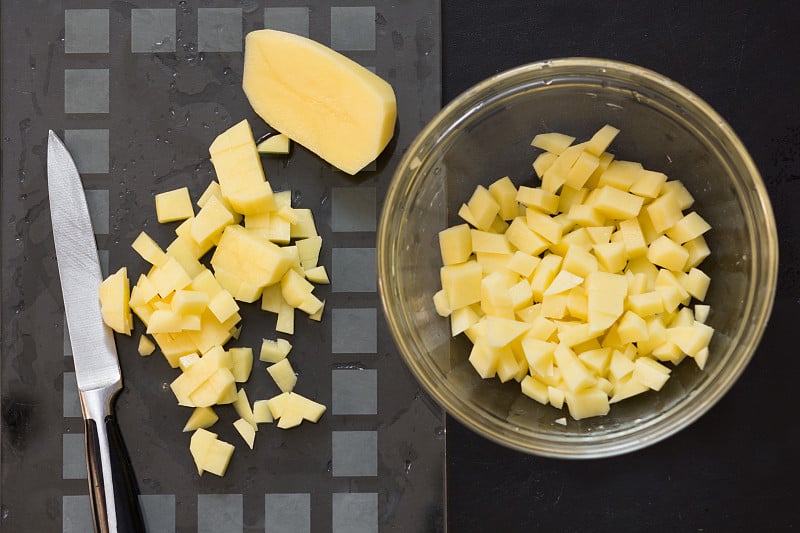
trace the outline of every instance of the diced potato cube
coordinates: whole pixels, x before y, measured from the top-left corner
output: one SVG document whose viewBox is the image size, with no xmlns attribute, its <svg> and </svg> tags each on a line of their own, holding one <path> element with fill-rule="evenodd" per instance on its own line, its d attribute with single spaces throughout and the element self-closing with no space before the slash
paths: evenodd
<svg viewBox="0 0 800 533">
<path fill-rule="evenodd" d="M 570 327 L 562 329 L 558 334 L 559 340 L 561 344 L 567 347 L 574 347 L 590 340 L 598 337 L 602 334 L 602 330 L 592 330 L 589 323 L 581 323 Z"/>
<path fill-rule="evenodd" d="M 694 199 L 691 194 L 679 180 L 667 181 L 663 186 L 662 191 L 662 196 L 670 195 L 674 195 L 676 201 L 678 206 L 681 210 L 685 210 L 691 207 L 694 202 Z"/>
<path fill-rule="evenodd" d="M 662 233 L 669 229 L 683 217 L 682 212 L 674 195 L 665 194 L 654 200 L 645 208 L 653 228 L 658 233 Z"/>
<path fill-rule="evenodd" d="M 677 243 L 681 244 L 685 243 L 702 235 L 712 228 L 700 215 L 695 212 L 691 212 L 682 218 L 666 231 L 667 236 Z"/>
<path fill-rule="evenodd" d="M 690 269 L 699 265 L 706 258 L 711 254 L 710 250 L 703 236 L 700 236 L 685 243 L 682 247 L 688 252 L 688 257 L 684 269 Z"/>
<path fill-rule="evenodd" d="M 290 237 L 294 239 L 307 238 L 318 236 L 318 234 L 312 212 L 310 209 L 304 208 L 295 208 L 295 214 L 297 217 L 297 223 L 291 224 Z"/>
<path fill-rule="evenodd" d="M 614 230 L 614 226 L 600 226 L 598 227 L 589 227 L 585 228 L 590 238 L 591 242 L 595 245 L 608 243 Z"/>
<path fill-rule="evenodd" d="M 319 236 L 313 236 L 311 237 L 297 240 L 295 243 L 302 268 L 308 270 L 317 266 L 318 264 L 322 242 L 322 238 Z"/>
<path fill-rule="evenodd" d="M 609 218 L 624 220 L 638 216 L 643 204 L 643 198 L 620 190 L 610 186 L 604 186 L 596 190 L 598 191 L 596 202 L 593 207 Z"/>
<path fill-rule="evenodd" d="M 273 379 L 282 392 L 290 392 L 294 387 L 297 381 L 297 377 L 291 365 L 288 360 L 284 358 L 278 362 L 268 367 L 267 371 Z"/>
<path fill-rule="evenodd" d="M 457 214 L 461 218 L 470 225 L 477 228 L 478 227 L 478 223 L 475 217 L 472 213 L 467 204 L 462 204 Z"/>
<path fill-rule="evenodd" d="M 541 260 L 537 257 L 520 251 L 516 251 L 505 267 L 512 271 L 526 278 L 530 276 Z"/>
<path fill-rule="evenodd" d="M 611 399 L 610 399 L 609 403 L 615 403 L 650 390 L 649 388 L 634 378 L 632 372 L 628 377 L 616 382 Z"/>
<path fill-rule="evenodd" d="M 639 357 L 634 363 L 634 369 L 632 379 L 636 380 L 651 389 L 656 391 L 660 390 L 669 378 L 670 372 L 669 368 L 649 357 Z"/>
<path fill-rule="evenodd" d="M 543 296 L 541 306 L 541 316 L 552 319 L 563 319 L 567 314 L 568 295 L 563 293 L 560 294 L 551 294 Z"/>
<path fill-rule="evenodd" d="M 650 244 L 646 256 L 651 262 L 668 270 L 678 271 L 682 271 L 689 257 L 689 253 L 678 244 L 666 236 L 661 236 Z"/>
<path fill-rule="evenodd" d="M 292 258 L 275 245 L 269 242 L 261 241 L 254 237 L 245 229 L 240 226 L 233 225 L 227 227 L 224 231 L 212 258 L 211 263 L 215 270 L 220 269 L 232 274 L 242 281 L 256 287 L 264 287 L 278 282 L 292 265 Z"/>
<path fill-rule="evenodd" d="M 448 297 L 449 307 L 452 311 L 480 301 L 481 297 L 480 291 L 482 275 L 482 270 L 480 265 L 475 261 L 467 261 L 466 263 L 444 266 L 441 269 L 441 278 L 442 286 Z"/>
<path fill-rule="evenodd" d="M 212 426 L 219 418 L 211 407 L 197 407 L 193 410 L 192 414 L 183 428 L 183 432 L 194 431 L 198 429 L 204 429 Z"/>
<path fill-rule="evenodd" d="M 549 399 L 546 385 L 532 377 L 528 375 L 524 377 L 520 384 L 522 393 L 526 396 L 544 405 L 548 405 Z"/>
<path fill-rule="evenodd" d="M 497 371 L 498 358 L 496 352 L 487 349 L 483 342 L 477 341 L 472 347 L 468 360 L 476 371 L 482 378 L 487 379 L 494 377 Z"/>
<path fill-rule="evenodd" d="M 491 194 L 485 187 L 479 185 L 475 190 L 467 205 L 475 221 L 477 228 L 484 231 L 488 231 L 499 211 L 500 207 Z"/>
<path fill-rule="evenodd" d="M 253 352 L 252 348 L 246 347 L 235 347 L 229 349 L 233 362 L 232 371 L 235 381 L 239 383 L 242 383 L 248 380 L 252 370 L 253 362 Z"/>
<path fill-rule="evenodd" d="M 178 366 L 181 370 L 185 372 L 187 368 L 198 361 L 199 361 L 200 357 L 197 353 L 192 353 L 179 357 L 178 362 Z"/>
<path fill-rule="evenodd" d="M 553 163 L 547 170 L 542 177 L 542 189 L 555 194 L 561 187 L 566 182 L 566 178 L 570 170 L 583 152 L 583 144 L 569 146 L 561 152 Z"/>
<path fill-rule="evenodd" d="M 180 315 L 194 314 L 198 315 L 202 313 L 208 305 L 209 297 L 208 293 L 199 291 L 189 290 L 177 290 L 173 296 L 171 304 L 173 311 Z"/>
<path fill-rule="evenodd" d="M 499 179 L 490 185 L 488 189 L 491 194 L 500 207 L 499 214 L 500 218 L 507 221 L 513 219 L 518 213 L 516 197 L 517 193 L 517 189 L 508 176 Z"/>
<path fill-rule="evenodd" d="M 251 450 L 252 450 L 254 446 L 255 436 L 255 429 L 249 422 L 242 418 L 240 418 L 233 423 L 233 426 L 242 437 Z"/>
<path fill-rule="evenodd" d="M 269 137 L 257 145 L 258 153 L 283 155 L 289 153 L 290 149 L 290 138 L 284 134 L 277 134 Z"/>
<path fill-rule="evenodd" d="M 581 286 L 577 286 L 569 291 L 567 299 L 567 313 L 574 318 L 585 321 L 588 321 L 588 298 L 585 289 Z"/>
<path fill-rule="evenodd" d="M 593 173 L 599 166 L 599 160 L 598 156 L 583 151 L 579 156 L 567 173 L 565 177 L 565 185 L 574 189 L 581 189 L 585 184 Z"/>
<path fill-rule="evenodd" d="M 615 242 L 611 242 L 603 244 L 594 245 L 594 253 L 597 258 L 600 265 L 608 272 L 614 273 L 619 272 L 625 267 L 627 263 L 625 243 Z"/>
<path fill-rule="evenodd" d="M 155 241 L 145 232 L 141 232 L 137 238 L 132 242 L 132 248 L 144 259 L 155 266 L 162 266 L 168 261 L 168 257 Z"/>
<path fill-rule="evenodd" d="M 570 246 L 563 259 L 563 269 L 572 273 L 580 277 L 585 278 L 593 272 L 598 270 L 598 262 L 595 256 L 578 246 Z"/>
<path fill-rule="evenodd" d="M 681 282 L 684 288 L 690 295 L 700 301 L 704 301 L 708 289 L 711 281 L 710 277 L 700 270 L 696 268 L 691 268 L 688 273 Z"/>
<path fill-rule="evenodd" d="M 558 211 L 559 201 L 559 197 L 553 193 L 539 188 L 535 188 L 520 186 L 517 193 L 516 201 L 524 206 L 537 209 L 548 214 L 554 214 Z"/>
<path fill-rule="evenodd" d="M 260 360 L 271 363 L 276 363 L 285 358 L 291 350 L 292 346 L 286 339 L 279 338 L 275 341 L 267 339 L 263 339 L 260 354 Z"/>
<path fill-rule="evenodd" d="M 161 193 L 155 195 L 155 202 L 157 218 L 160 223 L 164 223 L 169 222 L 186 219 L 194 216 L 192 204 L 187 186 L 167 192 Z"/>
<path fill-rule="evenodd" d="M 505 347 L 517 338 L 521 336 L 530 329 L 530 324 L 513 320 L 490 316 L 487 320 L 487 343 L 489 347 L 498 348 Z"/>
<path fill-rule="evenodd" d="M 202 428 L 198 428 L 193 434 L 190 440 L 190 452 L 195 462 L 197 468 L 200 475 L 204 472 L 203 465 L 213 442 L 217 440 L 217 434 L 208 431 Z"/>
<path fill-rule="evenodd" d="M 606 415 L 610 411 L 609 399 L 606 393 L 598 388 L 593 387 L 577 391 L 573 391 L 566 393 L 566 401 L 570 414 L 574 420 L 578 420 L 589 417 Z"/>
<path fill-rule="evenodd" d="M 647 250 L 647 244 L 638 219 L 632 217 L 631 219 L 620 221 L 619 226 L 625 248 L 626 258 L 633 259 L 646 254 Z"/>
<path fill-rule="evenodd" d="M 561 225 L 546 214 L 542 213 L 535 209 L 529 208 L 526 211 L 526 223 L 529 228 L 546 239 L 551 243 L 557 243 L 561 238 L 563 229 Z"/>
<path fill-rule="evenodd" d="M 679 347 L 682 351 L 690 356 L 694 357 L 703 349 L 708 347 L 714 331 L 711 327 L 697 321 L 691 326 L 676 327 L 667 329 L 667 339 Z"/>
<path fill-rule="evenodd" d="M 282 300 L 276 323 L 276 331 L 279 332 L 289 334 L 294 334 L 294 328 L 295 308 L 290 305 L 286 302 Z"/>
<path fill-rule="evenodd" d="M 272 423 L 274 419 L 268 405 L 268 400 L 256 400 L 253 405 L 253 412 L 254 420 L 258 423 Z"/>
<path fill-rule="evenodd" d="M 267 400 L 266 399 L 269 410 L 273 417 L 273 419 L 279 419 L 282 415 L 283 410 L 284 406 L 290 395 L 290 392 L 284 392 L 271 398 Z"/>
<path fill-rule="evenodd" d="M 610 348 L 597 348 L 595 349 L 585 351 L 579 354 L 578 357 L 585 366 L 599 376 L 603 376 L 607 374 L 611 359 L 612 349 Z"/>
<path fill-rule="evenodd" d="M 643 169 L 637 174 L 636 181 L 630 188 L 630 192 L 645 198 L 657 198 L 661 192 L 663 187 L 667 180 L 667 176 L 660 172 L 652 171 Z"/>
<path fill-rule="evenodd" d="M 236 314 L 239 310 L 239 306 L 229 292 L 225 290 L 222 290 L 212 297 L 207 306 L 209 311 L 216 317 L 219 322 L 224 322 Z"/>
<path fill-rule="evenodd" d="M 142 356 L 148 356 L 152 354 L 155 349 L 155 344 L 144 334 L 140 336 L 138 347 L 138 353 Z"/>
<path fill-rule="evenodd" d="M 578 391 L 592 386 L 596 383 L 596 379 L 578 358 L 576 354 L 565 345 L 559 344 L 555 348 L 554 356 L 565 384 L 570 391 Z"/>
<path fill-rule="evenodd" d="M 561 270 L 555 277 L 544 292 L 543 295 L 546 296 L 553 294 L 563 293 L 583 283 L 584 279 L 566 270 Z"/>
<path fill-rule="evenodd" d="M 549 403 L 555 407 L 555 408 L 560 409 L 563 407 L 565 400 L 565 395 L 564 391 L 559 388 L 552 386 L 548 386 L 547 390 Z"/>
<path fill-rule="evenodd" d="M 218 404 L 233 403 L 236 398 L 236 389 L 235 382 L 232 372 L 227 368 L 218 368 L 211 376 L 191 393 L 189 395 L 189 406 L 206 407 Z M 201 363 L 199 362 L 191 366 L 189 370 L 197 366 Z"/>
<path fill-rule="evenodd" d="M 620 160 L 611 161 L 608 167 L 600 176 L 597 185 L 599 187 L 608 185 L 625 192 L 629 191 L 634 184 L 638 181 L 640 175 L 643 171 L 643 167 L 640 163 Z"/>
<path fill-rule="evenodd" d="M 649 334 L 646 321 L 637 314 L 627 310 L 620 320 L 617 330 L 621 340 L 624 344 L 638 342 L 647 340 Z"/>
<path fill-rule="evenodd" d="M 130 286 L 126 267 L 122 267 L 114 274 L 103 280 L 98 289 L 103 321 L 115 331 L 126 335 L 130 335 L 133 324 L 130 307 Z"/>
<path fill-rule="evenodd" d="M 211 442 L 202 464 L 202 469 L 221 477 L 224 476 L 235 448 L 232 444 L 216 439 Z"/>
<path fill-rule="evenodd" d="M 533 256 L 541 254 L 550 244 L 543 238 L 531 230 L 523 217 L 515 217 L 504 235 L 508 242 L 517 248 L 522 252 Z"/>
<path fill-rule="evenodd" d="M 540 154 L 539 154 L 532 164 L 534 170 L 539 178 L 542 178 L 547 169 L 554 163 L 558 156 L 557 154 L 549 152 L 545 152 Z"/>
<path fill-rule="evenodd" d="M 182 331 L 182 317 L 173 311 L 165 310 L 156 310 L 151 315 L 148 323 L 147 330 L 147 334 L 166 333 L 173 333 Z"/>
<path fill-rule="evenodd" d="M 500 254 L 511 254 L 513 250 L 509 242 L 504 234 L 497 234 L 473 229 L 471 232 L 471 247 L 473 252 L 482 252 Z"/>
<path fill-rule="evenodd" d="M 453 226 L 439 232 L 439 242 L 442 259 L 444 265 L 450 265 L 462 263 L 467 261 L 472 253 L 472 239 L 469 226 L 465 224 Z"/>
<path fill-rule="evenodd" d="M 697 321 L 702 323 L 706 323 L 710 312 L 710 306 L 702 304 L 696 304 L 694 307 L 694 316 Z"/>
<path fill-rule="evenodd" d="M 603 226 L 606 220 L 604 214 L 593 206 L 586 204 L 578 204 L 570 207 L 567 215 L 569 219 L 578 224 L 584 226 Z"/>
<path fill-rule="evenodd" d="M 522 308 L 532 305 L 533 296 L 530 284 L 527 280 L 522 280 L 509 289 L 509 295 L 513 309 L 516 311 Z"/>
<path fill-rule="evenodd" d="M 662 295 L 658 292 L 654 291 L 647 292 L 628 296 L 628 305 L 631 310 L 641 317 L 648 317 L 660 313 L 664 311 L 664 303 L 662 299 Z"/>
<path fill-rule="evenodd" d="M 470 306 L 466 306 L 453 311 L 450 316 L 451 322 L 451 335 L 454 336 L 466 331 L 480 320 L 480 317 L 471 304 Z"/>
<path fill-rule="evenodd" d="M 599 157 L 608 147 L 620 131 L 616 128 L 609 125 L 605 125 L 598 130 L 586 144 L 585 150 L 589 153 Z"/>
<path fill-rule="evenodd" d="M 148 276 L 148 278 L 156 289 L 162 298 L 166 298 L 174 291 L 184 288 L 191 283 L 191 278 L 176 259 L 170 257 L 165 264 L 159 267 L 155 267 Z"/>
<path fill-rule="evenodd" d="M 695 355 L 694 360 L 700 370 L 704 369 L 709 355 L 709 351 L 708 347 L 702 349 Z"/>
<path fill-rule="evenodd" d="M 257 426 L 252 409 L 247 396 L 245 389 L 242 388 L 237 392 L 235 401 L 233 402 L 233 406 L 237 414 L 251 426 L 257 432 Z"/>
<path fill-rule="evenodd" d="M 614 382 L 618 382 L 623 379 L 632 374 L 635 367 L 634 363 L 621 352 L 615 349 L 612 353 L 610 364 L 608 370 L 608 377 Z"/>
<path fill-rule="evenodd" d="M 556 154 L 560 154 L 574 142 L 575 138 L 567 135 L 555 132 L 550 132 L 536 135 L 531 142 L 531 146 Z"/>
<path fill-rule="evenodd" d="M 222 232 L 226 226 L 234 223 L 234 218 L 232 213 L 215 196 L 211 196 L 195 217 L 191 225 L 191 236 L 196 243 L 201 243 Z"/>
</svg>

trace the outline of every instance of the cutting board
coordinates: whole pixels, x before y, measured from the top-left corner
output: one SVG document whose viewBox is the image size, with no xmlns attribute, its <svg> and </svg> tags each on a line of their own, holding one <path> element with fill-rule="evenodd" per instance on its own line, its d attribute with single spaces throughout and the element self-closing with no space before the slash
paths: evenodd
<svg viewBox="0 0 800 533">
<path fill-rule="evenodd" d="M 333 282 L 316 290 L 327 304 L 320 324 L 297 314 L 291 361 L 299 375 L 297 391 L 329 406 L 321 421 L 288 431 L 262 424 L 251 452 L 233 429 L 234 409 L 219 409 L 220 420 L 212 429 L 237 448 L 226 476 L 198 475 L 188 451 L 189 433 L 181 432 L 190 411 L 177 405 L 167 384 L 178 375 L 159 353 L 141 358 L 135 348 L 144 327 L 139 323 L 132 337 L 116 336 L 125 386 L 116 407 L 139 485 L 148 532 L 317 532 L 436 531 L 444 529 L 444 417 L 405 369 L 383 317 L 376 286 L 375 261 L 376 224 L 393 171 L 411 140 L 441 105 L 440 6 L 433 0 L 346 2 L 172 2 L 2 2 L 2 178 L 0 194 L 2 277 L 0 388 L 2 415 L 0 439 L 0 528 L 4 532 L 56 531 L 83 533 L 91 530 L 80 410 L 55 261 L 46 188 L 46 135 L 49 128 L 62 135 L 82 174 L 105 273 L 127 266 L 132 281 L 147 267 L 129 246 L 142 229 L 164 246 L 172 240 L 176 224 L 157 223 L 153 195 L 187 185 L 195 201 L 215 175 L 206 151 L 214 137 L 241 119 L 249 119 L 256 137 L 270 130 L 252 111 L 241 89 L 244 34 L 266 27 L 301 33 L 330 46 L 379 74 L 393 85 L 398 99 L 398 129 L 392 142 L 378 160 L 354 177 L 341 173 L 296 144 L 289 157 L 264 157 L 264 170 L 275 190 L 292 190 L 294 207 L 312 208 L 323 243 L 321 258 Z M 259 348 L 262 338 L 276 338 L 275 316 L 243 303 L 243 333 L 229 345 Z M 246 389 L 251 400 L 266 398 L 279 392 L 258 360 Z"/>
</svg>

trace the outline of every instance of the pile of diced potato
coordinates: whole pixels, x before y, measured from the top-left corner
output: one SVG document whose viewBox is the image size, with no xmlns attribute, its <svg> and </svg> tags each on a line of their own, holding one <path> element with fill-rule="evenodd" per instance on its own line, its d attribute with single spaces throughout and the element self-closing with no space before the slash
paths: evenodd
<svg viewBox="0 0 800 533">
<path fill-rule="evenodd" d="M 619 131 L 606 124 L 588 142 L 573 144 L 576 138 L 557 133 L 538 134 L 530 144 L 544 150 L 532 165 L 541 182 L 540 187 L 517 186 L 506 176 L 487 187 L 479 186 L 458 214 L 467 223 L 448 228 L 440 233 L 442 289 L 433 296 L 438 314 L 450 318 L 452 335 L 466 334 L 473 344 L 469 361 L 481 377 L 520 382 L 522 393 L 539 402 L 561 409 L 565 403 L 574 420 L 607 414 L 612 403 L 664 386 L 674 366 L 689 355 L 702 370 L 707 362 L 713 329 L 705 323 L 711 307 L 690 302 L 704 300 L 711 279 L 697 267 L 711 253 L 703 235 L 712 227 L 696 212 L 685 213 L 695 200 L 682 183 L 634 162 L 617 160 L 606 150 Z"/>
<path fill-rule="evenodd" d="M 240 418 L 233 425 L 251 449 L 259 423 L 278 421 L 277 426 L 285 430 L 306 421 L 317 422 L 327 408 L 292 391 L 298 379 L 289 361 L 290 343 L 284 339 L 264 339 L 259 352 L 260 359 L 270 364 L 267 371 L 282 392 L 275 397 L 250 404 L 245 389 L 236 386 L 249 380 L 253 365 L 253 349 L 248 347 L 222 348 L 232 338 L 238 338 L 240 327 L 239 302 L 260 302 L 261 309 L 277 314 L 277 332 L 294 334 L 295 308 L 319 322 L 325 304 L 313 294 L 314 283 L 330 283 L 324 266 L 317 265 L 322 243 L 310 210 L 291 207 L 291 191 L 273 192 L 263 172 L 259 154 L 247 121 L 242 121 L 217 137 L 209 151 L 219 182 L 213 180 L 197 202 L 199 210 L 196 214 L 187 187 L 159 194 L 154 198 L 158 220 L 163 223 L 182 221 L 175 229 L 176 237 L 164 250 L 143 231 L 131 245 L 151 266 L 149 273 L 140 275 L 131 291 L 125 266 L 109 277 L 100 286 L 100 299 L 104 321 L 118 333 L 130 335 L 133 325 L 131 311 L 144 323 L 147 332 L 139 338 L 139 354 L 152 355 L 157 345 L 170 365 L 182 372 L 170 385 L 180 405 L 195 408 L 183 431 L 195 431 L 189 447 L 199 470 L 223 476 L 235 447 L 206 430 L 219 419 L 212 407 L 231 403 Z M 276 136 L 277 142 L 264 144 L 260 149 L 274 153 L 288 153 L 288 138 Z M 200 261 L 210 253 L 210 268 Z"/>
</svg>

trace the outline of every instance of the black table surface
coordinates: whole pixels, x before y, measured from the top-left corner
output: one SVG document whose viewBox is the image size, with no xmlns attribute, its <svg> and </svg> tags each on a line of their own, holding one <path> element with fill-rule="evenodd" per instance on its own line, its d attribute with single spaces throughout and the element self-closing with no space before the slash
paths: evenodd
<svg viewBox="0 0 800 533">
<path fill-rule="evenodd" d="M 796 319 L 800 314 L 800 243 L 796 231 L 800 222 L 800 122 L 800 42 L 797 31 L 800 20 L 800 2 L 751 0 L 568 2 L 562 0 L 508 1 L 444 0 L 443 5 L 443 103 L 447 103 L 468 87 L 495 73 L 530 61 L 569 56 L 605 57 L 638 64 L 664 74 L 694 91 L 726 118 L 748 148 L 768 188 L 779 230 L 780 266 L 778 289 L 772 316 L 760 346 L 748 368 L 730 392 L 702 418 L 678 434 L 645 450 L 605 460 L 569 461 L 540 458 L 511 451 L 475 435 L 450 417 L 447 421 L 447 521 L 451 532 L 522 531 L 594 532 L 609 531 L 784 531 L 800 527 L 797 480 L 800 475 L 800 427 L 793 411 L 800 406 Z"/>
</svg>

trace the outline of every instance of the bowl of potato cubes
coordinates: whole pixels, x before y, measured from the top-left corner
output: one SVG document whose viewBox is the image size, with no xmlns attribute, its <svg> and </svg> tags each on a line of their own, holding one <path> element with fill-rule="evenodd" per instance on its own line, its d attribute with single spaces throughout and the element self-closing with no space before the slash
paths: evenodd
<svg viewBox="0 0 800 533">
<path fill-rule="evenodd" d="M 443 109 L 414 140 L 397 169 L 386 196 L 378 232 L 378 284 L 389 327 L 405 362 L 425 390 L 451 415 L 482 436 L 521 451 L 551 457 L 578 458 L 606 457 L 634 451 L 669 437 L 699 418 L 729 390 L 753 356 L 771 312 L 777 280 L 778 252 L 776 225 L 765 186 L 748 152 L 726 122 L 706 103 L 684 87 L 650 70 L 610 60 L 571 58 L 528 64 L 497 75 L 468 90 Z"/>
</svg>

